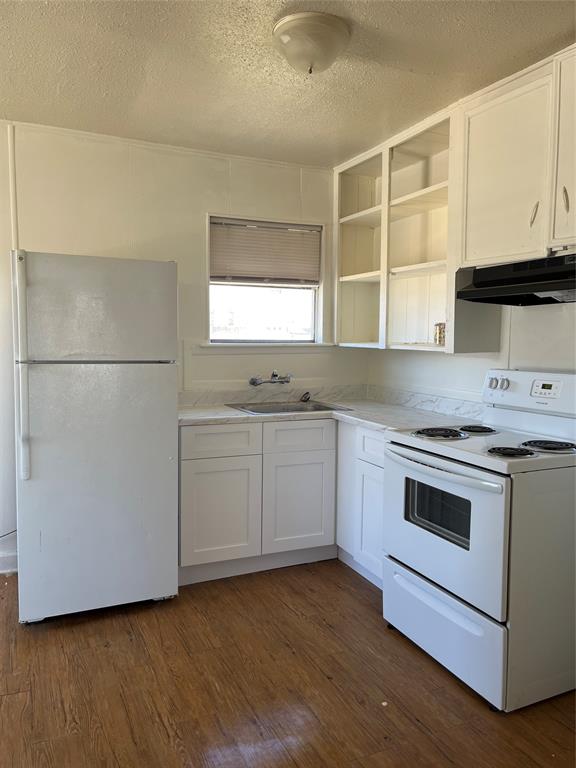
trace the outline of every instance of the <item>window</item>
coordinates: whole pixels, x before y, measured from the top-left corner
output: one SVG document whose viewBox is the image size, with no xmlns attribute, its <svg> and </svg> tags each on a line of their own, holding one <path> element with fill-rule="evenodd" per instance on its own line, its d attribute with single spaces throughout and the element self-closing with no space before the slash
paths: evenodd
<svg viewBox="0 0 576 768">
<path fill-rule="evenodd" d="M 320 282 L 321 226 L 278 223 L 211 217 L 210 222 L 210 338 L 211 342 L 264 343 L 284 342 L 289 343 L 315 342 L 317 336 L 316 317 Z"/>
</svg>

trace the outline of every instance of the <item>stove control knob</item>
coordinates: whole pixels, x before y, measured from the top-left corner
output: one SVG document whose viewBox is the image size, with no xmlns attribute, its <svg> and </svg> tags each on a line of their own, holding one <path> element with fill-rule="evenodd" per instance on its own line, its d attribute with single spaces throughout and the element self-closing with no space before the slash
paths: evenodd
<svg viewBox="0 0 576 768">
<path fill-rule="evenodd" d="M 510 382 L 508 378 L 501 378 L 499 381 L 499 388 L 502 390 L 506 390 L 510 387 Z"/>
<path fill-rule="evenodd" d="M 489 388 L 495 390 L 493 389 L 497 389 L 498 385 L 498 379 L 494 377 L 490 377 L 488 383 Z"/>
</svg>

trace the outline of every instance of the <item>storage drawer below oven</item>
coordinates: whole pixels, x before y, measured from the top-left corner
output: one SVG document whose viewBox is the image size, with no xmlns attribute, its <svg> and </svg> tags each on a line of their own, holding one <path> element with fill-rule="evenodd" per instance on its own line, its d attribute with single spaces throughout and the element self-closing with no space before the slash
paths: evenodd
<svg viewBox="0 0 576 768">
<path fill-rule="evenodd" d="M 477 612 L 397 563 L 385 556 L 383 560 L 383 613 L 386 620 L 497 708 L 504 709 L 506 651 L 507 637 L 505 627 Z"/>
</svg>

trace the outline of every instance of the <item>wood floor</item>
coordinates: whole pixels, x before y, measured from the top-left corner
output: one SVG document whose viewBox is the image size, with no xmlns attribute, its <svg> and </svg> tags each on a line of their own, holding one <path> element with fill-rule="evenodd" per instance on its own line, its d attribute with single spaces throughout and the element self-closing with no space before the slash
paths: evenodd
<svg viewBox="0 0 576 768">
<path fill-rule="evenodd" d="M 48 766 L 60 768 L 111 767 L 150 768 L 422 768 L 432 766 L 503 768 L 574 765 L 574 698 L 571 693 L 509 715 L 491 712 L 485 703 L 396 631 L 387 630 L 380 614 L 380 592 L 336 560 L 182 588 L 178 600 L 101 611 L 24 627 L 17 624 L 16 577 L 0 576 L 0 768 Z"/>
</svg>

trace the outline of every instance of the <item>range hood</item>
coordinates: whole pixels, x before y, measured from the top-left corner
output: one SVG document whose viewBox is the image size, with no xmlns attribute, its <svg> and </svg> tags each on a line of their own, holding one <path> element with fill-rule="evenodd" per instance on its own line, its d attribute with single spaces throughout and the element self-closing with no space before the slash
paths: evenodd
<svg viewBox="0 0 576 768">
<path fill-rule="evenodd" d="M 475 302 L 517 306 L 527 306 L 576 302 L 576 249 L 572 247 L 560 251 L 550 250 L 545 258 L 487 267 L 462 268 L 457 271 L 457 288 L 456 295 L 458 299 Z"/>
</svg>

